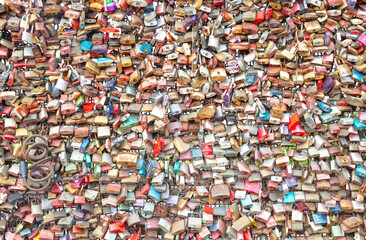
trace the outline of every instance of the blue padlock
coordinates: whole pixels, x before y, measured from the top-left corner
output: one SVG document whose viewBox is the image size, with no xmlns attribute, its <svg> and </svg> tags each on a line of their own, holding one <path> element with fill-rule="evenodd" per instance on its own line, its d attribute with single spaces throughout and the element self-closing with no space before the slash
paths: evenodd
<svg viewBox="0 0 366 240">
<path fill-rule="evenodd" d="M 155 201 L 157 201 L 157 202 L 161 200 L 161 193 L 156 191 L 154 186 L 152 186 L 151 185 L 150 190 L 148 194 L 149 197 Z"/>
<path fill-rule="evenodd" d="M 141 49 L 140 47 L 141 51 L 142 51 L 148 54 L 151 54 L 152 50 L 152 45 L 148 44 L 150 43 L 144 42 L 141 44 Z"/>
<path fill-rule="evenodd" d="M 209 230 L 212 232 L 216 232 L 217 231 L 218 221 L 213 221 L 212 226 L 209 227 Z"/>
<path fill-rule="evenodd" d="M 354 127 L 357 131 L 361 131 L 365 129 L 366 129 L 366 124 L 362 123 L 357 119 L 352 120 L 354 121 L 353 125 Z"/>
<path fill-rule="evenodd" d="M 338 214 L 342 213 L 342 210 L 340 205 L 339 202 L 336 202 L 336 206 L 334 207 L 330 207 L 329 209 L 331 214 Z"/>
<path fill-rule="evenodd" d="M 362 83 L 364 82 L 363 78 L 363 74 L 354 69 L 353 68 L 352 74 L 352 78 L 357 81 Z"/>
<path fill-rule="evenodd" d="M 113 78 L 114 79 L 111 79 L 104 84 L 104 90 L 108 92 L 113 90 L 116 87 L 117 83 L 117 79 Z"/>
<path fill-rule="evenodd" d="M 283 95 L 282 91 L 277 89 L 271 88 L 271 90 L 270 90 L 272 95 L 277 96 L 282 96 Z"/>
<path fill-rule="evenodd" d="M 81 145 L 79 151 L 81 153 L 85 153 L 86 150 L 90 142 L 90 140 L 86 139 L 85 138 Z"/>
<path fill-rule="evenodd" d="M 141 158 L 139 157 L 136 162 L 136 164 L 135 169 L 139 170 L 143 168 L 142 167 L 144 163 L 144 162 L 143 158 Z"/>
<path fill-rule="evenodd" d="M 269 111 L 267 111 L 263 113 L 261 112 L 260 111 L 258 115 L 260 120 L 265 121 L 269 121 L 270 117 L 270 115 Z"/>
<path fill-rule="evenodd" d="M 92 45 L 93 45 L 91 41 L 82 41 L 82 43 L 80 45 L 80 50 L 86 51 L 90 51 L 92 47 Z"/>
<path fill-rule="evenodd" d="M 20 230 L 20 235 L 23 239 L 24 238 L 30 235 L 31 234 L 31 230 L 28 228 L 26 229 L 25 229 L 21 231 Z"/>
<path fill-rule="evenodd" d="M 157 162 L 153 160 L 149 160 L 147 164 L 146 169 L 147 174 L 149 177 L 153 177 L 157 169 L 157 164 L 156 164 Z"/>
<path fill-rule="evenodd" d="M 315 224 L 320 225 L 326 225 L 327 223 L 326 216 L 323 214 L 313 214 L 312 217 Z"/>
<path fill-rule="evenodd" d="M 356 171 L 355 174 L 359 176 L 364 178 L 365 176 L 366 178 L 366 169 L 363 165 L 359 165 L 356 167 Z"/>
<path fill-rule="evenodd" d="M 293 203 L 295 203 L 295 197 L 293 192 L 289 192 L 288 194 L 284 194 L 284 203 L 288 204 Z"/>
<path fill-rule="evenodd" d="M 144 13 L 149 13 L 154 11 L 155 10 L 154 5 L 154 1 L 151 1 L 144 9 Z"/>
<path fill-rule="evenodd" d="M 85 164 L 87 168 L 91 168 L 92 166 L 91 156 L 89 154 L 85 154 Z"/>
<path fill-rule="evenodd" d="M 256 76 L 254 75 L 247 75 L 245 80 L 244 85 L 248 87 L 248 86 L 252 86 L 256 81 Z"/>
<path fill-rule="evenodd" d="M 203 158 L 202 150 L 200 149 L 192 149 L 192 159 L 197 160 Z"/>
<path fill-rule="evenodd" d="M 109 105 L 107 111 L 107 118 L 110 119 L 114 117 L 115 112 L 113 106 L 114 105 Z"/>
<path fill-rule="evenodd" d="M 21 161 L 20 163 L 20 167 L 19 172 L 20 170 L 20 176 L 21 174 L 22 178 L 26 180 L 28 176 L 28 163 L 25 161 Z"/>
<path fill-rule="evenodd" d="M 317 104 L 324 112 L 328 113 L 332 112 L 332 108 L 327 104 L 323 103 L 325 102 L 318 101 Z"/>
</svg>

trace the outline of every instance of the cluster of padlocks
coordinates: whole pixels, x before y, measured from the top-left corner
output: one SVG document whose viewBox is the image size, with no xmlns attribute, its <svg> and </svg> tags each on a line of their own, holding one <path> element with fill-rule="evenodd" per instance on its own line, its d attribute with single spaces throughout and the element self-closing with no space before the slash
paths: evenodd
<svg viewBox="0 0 366 240">
<path fill-rule="evenodd" d="M 192 239 L 279 240 L 365 239 L 366 227 L 364 196 L 366 171 L 365 157 L 366 147 L 366 85 L 363 75 L 366 71 L 366 1 L 346 0 L 63 0 L 5 0 L 0 12 L 0 239 L 81 240 L 85 239 L 172 240 Z"/>
</svg>

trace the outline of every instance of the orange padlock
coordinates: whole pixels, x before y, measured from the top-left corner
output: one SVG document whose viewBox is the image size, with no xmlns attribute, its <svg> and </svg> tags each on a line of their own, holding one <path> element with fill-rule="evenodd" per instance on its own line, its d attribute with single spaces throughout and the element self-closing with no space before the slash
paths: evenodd
<svg viewBox="0 0 366 240">
<path fill-rule="evenodd" d="M 299 123 L 300 122 L 299 118 L 299 114 L 297 112 L 290 117 L 288 127 L 290 131 L 291 131 L 296 128 L 296 127 Z"/>
</svg>

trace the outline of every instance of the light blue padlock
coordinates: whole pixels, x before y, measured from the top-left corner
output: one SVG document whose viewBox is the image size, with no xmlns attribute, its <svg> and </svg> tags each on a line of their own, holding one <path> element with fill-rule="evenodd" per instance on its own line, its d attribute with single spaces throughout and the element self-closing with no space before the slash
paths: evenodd
<svg viewBox="0 0 366 240">
<path fill-rule="evenodd" d="M 171 104 L 169 108 L 170 108 L 170 111 L 172 115 L 178 115 L 182 113 L 182 110 L 179 104 Z"/>
<path fill-rule="evenodd" d="M 247 207 L 251 208 L 253 205 L 252 199 L 251 198 L 249 194 L 247 194 L 244 199 L 241 199 L 241 204 L 243 207 Z"/>
<path fill-rule="evenodd" d="M 92 45 L 93 45 L 91 41 L 83 41 L 80 45 L 80 49 L 84 51 L 90 51 L 92 47 Z"/>
<path fill-rule="evenodd" d="M 31 234 L 31 230 L 28 228 L 23 230 L 20 232 L 21 237 L 24 238 L 30 235 Z"/>
<path fill-rule="evenodd" d="M 327 104 L 323 103 L 325 102 L 318 101 L 317 104 L 324 112 L 328 113 L 332 112 L 332 108 Z"/>
<path fill-rule="evenodd" d="M 355 172 L 357 176 L 364 177 L 362 178 L 366 177 L 366 168 L 362 165 L 358 165 L 356 168 L 356 172 Z"/>
<path fill-rule="evenodd" d="M 293 192 L 289 192 L 288 194 L 284 194 L 284 203 L 288 204 L 293 203 L 295 203 L 295 197 Z"/>
<path fill-rule="evenodd" d="M 269 121 L 270 117 L 270 113 L 267 111 L 263 113 L 261 112 L 260 111 L 258 115 L 260 120 L 265 121 Z"/>
<path fill-rule="evenodd" d="M 362 130 L 366 129 L 366 124 L 359 122 L 359 120 L 357 119 L 352 120 L 354 121 L 353 124 L 354 128 L 358 131 L 362 131 Z"/>
<path fill-rule="evenodd" d="M 161 193 L 156 191 L 154 186 L 151 186 L 150 190 L 148 194 L 149 197 L 155 201 L 158 202 L 161 200 Z"/>
<path fill-rule="evenodd" d="M 143 165 L 144 165 L 144 160 L 143 159 L 139 157 L 137 160 L 136 164 L 135 169 L 140 170 L 141 170 Z"/>
</svg>

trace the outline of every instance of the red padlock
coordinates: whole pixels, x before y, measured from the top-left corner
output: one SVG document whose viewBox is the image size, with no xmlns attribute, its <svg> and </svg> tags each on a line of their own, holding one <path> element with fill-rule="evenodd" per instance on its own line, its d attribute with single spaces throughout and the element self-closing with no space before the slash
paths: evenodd
<svg viewBox="0 0 366 240">
<path fill-rule="evenodd" d="M 304 136 L 305 134 L 305 130 L 303 125 L 298 124 L 291 132 L 292 135 L 295 136 Z"/>
<path fill-rule="evenodd" d="M 265 127 L 263 126 L 259 129 L 258 129 L 257 133 L 258 139 L 259 141 L 263 141 L 264 140 L 269 136 L 267 131 Z"/>
<path fill-rule="evenodd" d="M 271 7 L 269 10 L 268 8 L 266 12 L 265 13 L 265 20 L 269 20 L 272 16 L 273 10 Z"/>
<path fill-rule="evenodd" d="M 256 14 L 256 20 L 251 23 L 256 24 L 257 24 L 263 21 L 264 20 L 266 11 L 265 10 L 261 10 L 262 11 L 258 11 Z"/>
<path fill-rule="evenodd" d="M 252 238 L 251 233 L 249 229 L 247 229 L 246 231 L 245 229 L 244 236 L 244 240 L 252 240 Z"/>
</svg>

